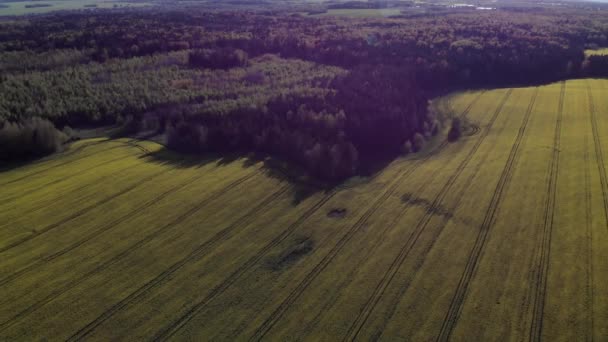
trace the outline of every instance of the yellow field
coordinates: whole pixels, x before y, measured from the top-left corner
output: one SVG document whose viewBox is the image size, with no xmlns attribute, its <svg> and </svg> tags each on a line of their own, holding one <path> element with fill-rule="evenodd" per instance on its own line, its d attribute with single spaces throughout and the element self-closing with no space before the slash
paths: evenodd
<svg viewBox="0 0 608 342">
<path fill-rule="evenodd" d="M 357 17 L 387 17 L 399 15 L 401 14 L 401 10 L 397 8 L 390 8 L 386 9 L 330 9 L 326 12 L 321 14 L 316 14 L 312 16 L 334 16 Z"/>
<path fill-rule="evenodd" d="M 608 338 L 608 211 L 608 184 L 604 154 L 608 149 L 608 80 L 575 80 L 538 87 L 469 92 L 448 97 L 454 112 L 466 117 L 477 128 L 456 143 L 444 143 L 433 153 L 398 160 L 366 182 L 302 196 L 301 189 L 268 171 L 261 162 L 185 159 L 167 152 L 155 143 L 100 139 L 77 142 L 66 152 L 0 175 L 0 340 L 219 340 L 450 340 L 461 341 L 504 340 L 604 340 Z M 335 215 L 335 209 L 346 209 L 345 215 Z"/>
<path fill-rule="evenodd" d="M 608 55 L 608 48 L 601 48 L 603 49 L 590 50 L 586 50 L 585 53 L 586 56 L 603 56 Z"/>
</svg>

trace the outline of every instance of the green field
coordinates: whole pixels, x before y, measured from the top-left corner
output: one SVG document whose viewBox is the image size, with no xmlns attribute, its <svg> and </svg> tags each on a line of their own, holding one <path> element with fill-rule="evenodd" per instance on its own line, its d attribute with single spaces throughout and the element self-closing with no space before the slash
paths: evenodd
<svg viewBox="0 0 608 342">
<path fill-rule="evenodd" d="M 603 56 L 608 55 L 608 48 L 601 48 L 603 49 L 589 50 L 585 50 L 585 55 L 588 56 Z"/>
<path fill-rule="evenodd" d="M 52 0 L 48 1 L 26 1 L 4 2 L 0 3 L 5 6 L 0 6 L 0 16 L 9 16 L 46 13 L 53 11 L 64 10 L 73 10 L 99 8 L 107 8 L 138 7 L 151 5 L 150 3 L 140 2 L 129 2 L 105 0 Z M 40 4 L 47 4 L 51 6 L 39 7 L 33 7 L 27 8 L 26 6 L 38 5 Z"/>
<path fill-rule="evenodd" d="M 476 127 L 456 143 L 442 143 L 434 152 L 397 160 L 365 183 L 309 193 L 268 171 L 261 162 L 243 160 L 190 160 L 173 155 L 155 143 L 127 140 L 86 140 L 73 144 L 69 150 L 39 162 L 0 174 L 0 340 L 169 340 L 336 340 L 349 339 L 482 341 L 487 340 L 602 340 L 608 336 L 608 229 L 608 183 L 603 156 L 608 149 L 607 80 L 575 80 L 533 88 L 499 89 L 458 94 L 448 98 L 453 109 Z"/>
<path fill-rule="evenodd" d="M 315 16 L 335 16 L 358 17 L 386 17 L 393 16 L 401 14 L 401 9 L 392 8 L 390 9 L 330 9 L 325 13 L 312 15 Z"/>
</svg>

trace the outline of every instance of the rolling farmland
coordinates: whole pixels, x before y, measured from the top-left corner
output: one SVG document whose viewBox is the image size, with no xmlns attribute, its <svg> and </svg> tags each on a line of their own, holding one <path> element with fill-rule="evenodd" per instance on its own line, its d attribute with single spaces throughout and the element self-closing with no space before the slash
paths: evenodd
<svg viewBox="0 0 608 342">
<path fill-rule="evenodd" d="M 456 143 L 444 143 L 432 151 L 399 159 L 368 180 L 303 195 L 300 188 L 265 168 L 263 162 L 246 160 L 194 160 L 169 153 L 154 142 L 94 139 L 75 142 L 67 152 L 0 174 L 0 340 L 130 340 L 134 339 L 177 340 L 372 340 L 554 340 L 607 339 L 608 310 L 608 183 L 604 155 L 608 150 L 608 80 L 575 80 L 536 87 L 468 92 L 448 97 L 453 111 L 473 124 L 473 129 Z"/>
</svg>

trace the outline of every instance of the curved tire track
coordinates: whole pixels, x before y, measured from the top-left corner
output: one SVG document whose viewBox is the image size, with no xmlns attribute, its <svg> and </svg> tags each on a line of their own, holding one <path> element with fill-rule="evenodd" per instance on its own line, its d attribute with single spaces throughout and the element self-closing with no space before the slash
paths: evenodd
<svg viewBox="0 0 608 342">
<path fill-rule="evenodd" d="M 430 157 L 439 153 L 446 146 L 450 143 L 446 137 L 441 143 L 441 144 L 433 148 L 425 155 L 416 158 L 411 158 L 411 160 L 418 161 L 423 160 L 421 161 L 426 161 Z M 477 95 L 467 106 L 460 116 L 461 119 L 466 119 L 472 108 L 478 101 L 487 91 L 482 89 Z M 479 127 L 476 128 L 479 130 Z"/>
</svg>

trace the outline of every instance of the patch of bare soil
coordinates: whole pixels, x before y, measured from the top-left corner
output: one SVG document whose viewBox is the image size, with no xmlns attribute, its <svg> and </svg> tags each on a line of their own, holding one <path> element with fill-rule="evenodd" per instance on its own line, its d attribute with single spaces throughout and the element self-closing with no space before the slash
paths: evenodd
<svg viewBox="0 0 608 342">
<path fill-rule="evenodd" d="M 306 237 L 300 237 L 295 240 L 293 245 L 292 245 L 280 254 L 269 259 L 267 264 L 273 271 L 278 271 L 296 263 L 299 260 L 308 254 L 312 251 L 314 247 L 314 243 L 310 238 Z"/>
<path fill-rule="evenodd" d="M 328 212 L 327 216 L 331 218 L 342 218 L 346 216 L 347 210 L 344 208 L 335 208 Z"/>
</svg>

